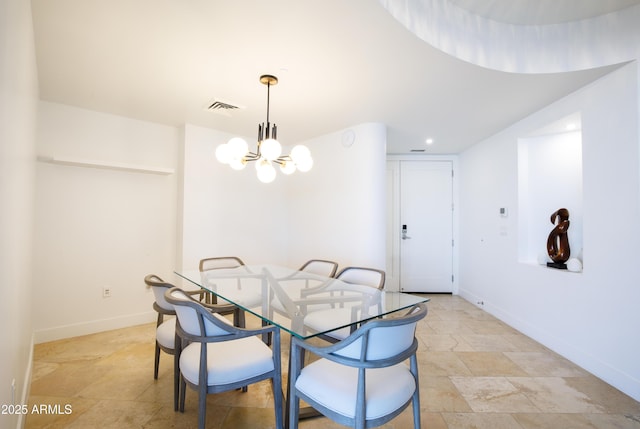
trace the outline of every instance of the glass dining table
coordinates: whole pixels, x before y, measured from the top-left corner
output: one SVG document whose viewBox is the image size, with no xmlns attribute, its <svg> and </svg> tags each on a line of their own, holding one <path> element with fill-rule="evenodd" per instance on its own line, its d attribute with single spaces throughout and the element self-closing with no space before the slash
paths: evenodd
<svg viewBox="0 0 640 429">
<path fill-rule="evenodd" d="M 263 325 L 269 324 L 278 326 L 281 330 L 306 341 L 315 337 L 330 337 L 333 332 L 342 332 L 343 336 L 370 320 L 408 309 L 417 304 L 430 301 L 427 297 L 405 293 L 385 291 L 370 286 L 348 283 L 338 279 L 326 277 L 308 272 L 272 265 L 243 265 L 235 268 L 215 269 L 201 272 L 197 270 L 174 271 L 180 278 L 189 283 L 212 293 L 220 304 L 231 303 L 261 319 Z M 308 325 L 305 321 L 310 314 L 323 311 L 323 323 L 321 327 Z M 299 419 L 317 416 L 315 410 L 307 407 L 300 410 Z M 289 396 L 286 391 L 285 400 L 285 410 L 288 410 Z M 290 426 L 285 413 L 285 428 Z M 269 338 L 262 338 L 268 344 Z"/>
<path fill-rule="evenodd" d="M 275 265 L 243 265 L 232 269 L 217 269 L 200 272 L 196 270 L 175 271 L 175 274 L 189 283 L 212 293 L 220 303 L 231 303 L 261 319 L 264 323 L 278 326 L 282 330 L 302 340 L 329 334 L 334 331 L 353 329 L 369 320 L 391 314 L 411 307 L 416 304 L 430 301 L 427 297 L 405 293 L 385 291 L 368 286 L 349 283 L 337 279 Z M 321 329 L 311 329 L 305 323 L 305 319 L 311 312 L 338 310 L 350 317 L 328 317 Z"/>
</svg>

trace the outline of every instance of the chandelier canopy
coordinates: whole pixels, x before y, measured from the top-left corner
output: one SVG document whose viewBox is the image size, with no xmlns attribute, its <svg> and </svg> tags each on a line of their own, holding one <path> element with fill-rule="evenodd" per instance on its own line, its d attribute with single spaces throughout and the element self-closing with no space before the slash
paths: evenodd
<svg viewBox="0 0 640 429">
<path fill-rule="evenodd" d="M 277 128 L 275 124 L 270 125 L 269 118 L 270 87 L 278 83 L 277 77 L 270 75 L 262 75 L 259 81 L 267 86 L 267 111 L 266 123 L 258 124 L 257 148 L 255 152 L 251 152 L 246 141 L 239 137 L 235 137 L 217 147 L 216 152 L 216 158 L 222 163 L 230 165 L 234 170 L 242 170 L 249 162 L 256 161 L 257 178 L 264 183 L 270 183 L 276 178 L 276 171 L 273 164 L 278 164 L 282 172 L 288 175 L 293 173 L 297 170 L 303 172 L 309 171 L 314 164 L 309 149 L 303 145 L 297 145 L 293 147 L 289 155 L 282 155 L 282 146 L 277 140 Z"/>
</svg>

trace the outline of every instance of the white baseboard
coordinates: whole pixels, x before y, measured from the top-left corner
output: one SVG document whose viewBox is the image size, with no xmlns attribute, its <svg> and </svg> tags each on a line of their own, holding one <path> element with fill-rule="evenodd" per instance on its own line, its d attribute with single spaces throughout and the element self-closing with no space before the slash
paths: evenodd
<svg viewBox="0 0 640 429">
<path fill-rule="evenodd" d="M 148 323 L 155 321 L 157 317 L 157 313 L 153 311 L 104 319 L 69 325 L 58 326 L 36 331 L 34 333 L 34 344 L 85 335 L 116 329 Z"/>
<path fill-rule="evenodd" d="M 23 379 L 22 394 L 19 404 L 28 404 L 31 383 L 33 370 L 34 343 L 35 334 L 32 334 L 31 340 L 28 360 L 27 365 Z M 24 427 L 26 414 L 20 413 L 18 416 L 17 425 L 17 429 L 23 429 Z"/>
</svg>

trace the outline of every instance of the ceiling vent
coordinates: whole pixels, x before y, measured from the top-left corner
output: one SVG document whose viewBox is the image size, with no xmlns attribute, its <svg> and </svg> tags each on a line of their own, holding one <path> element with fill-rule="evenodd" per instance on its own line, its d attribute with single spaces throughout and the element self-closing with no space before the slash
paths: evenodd
<svg viewBox="0 0 640 429">
<path fill-rule="evenodd" d="M 244 108 L 242 106 L 236 105 L 220 100 L 213 100 L 205 105 L 205 110 L 221 114 L 226 116 L 230 116 L 230 112 L 234 110 L 240 109 Z"/>
<path fill-rule="evenodd" d="M 425 152 L 425 149 L 411 149 L 410 152 Z"/>
</svg>

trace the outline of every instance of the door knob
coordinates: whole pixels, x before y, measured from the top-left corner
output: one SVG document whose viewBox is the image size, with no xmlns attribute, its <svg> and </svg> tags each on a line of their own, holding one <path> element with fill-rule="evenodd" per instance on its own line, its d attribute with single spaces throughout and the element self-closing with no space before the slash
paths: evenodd
<svg viewBox="0 0 640 429">
<path fill-rule="evenodd" d="M 412 239 L 410 238 L 412 237 L 407 236 L 407 225 L 402 225 L 402 237 L 401 235 L 402 240 Z"/>
</svg>

